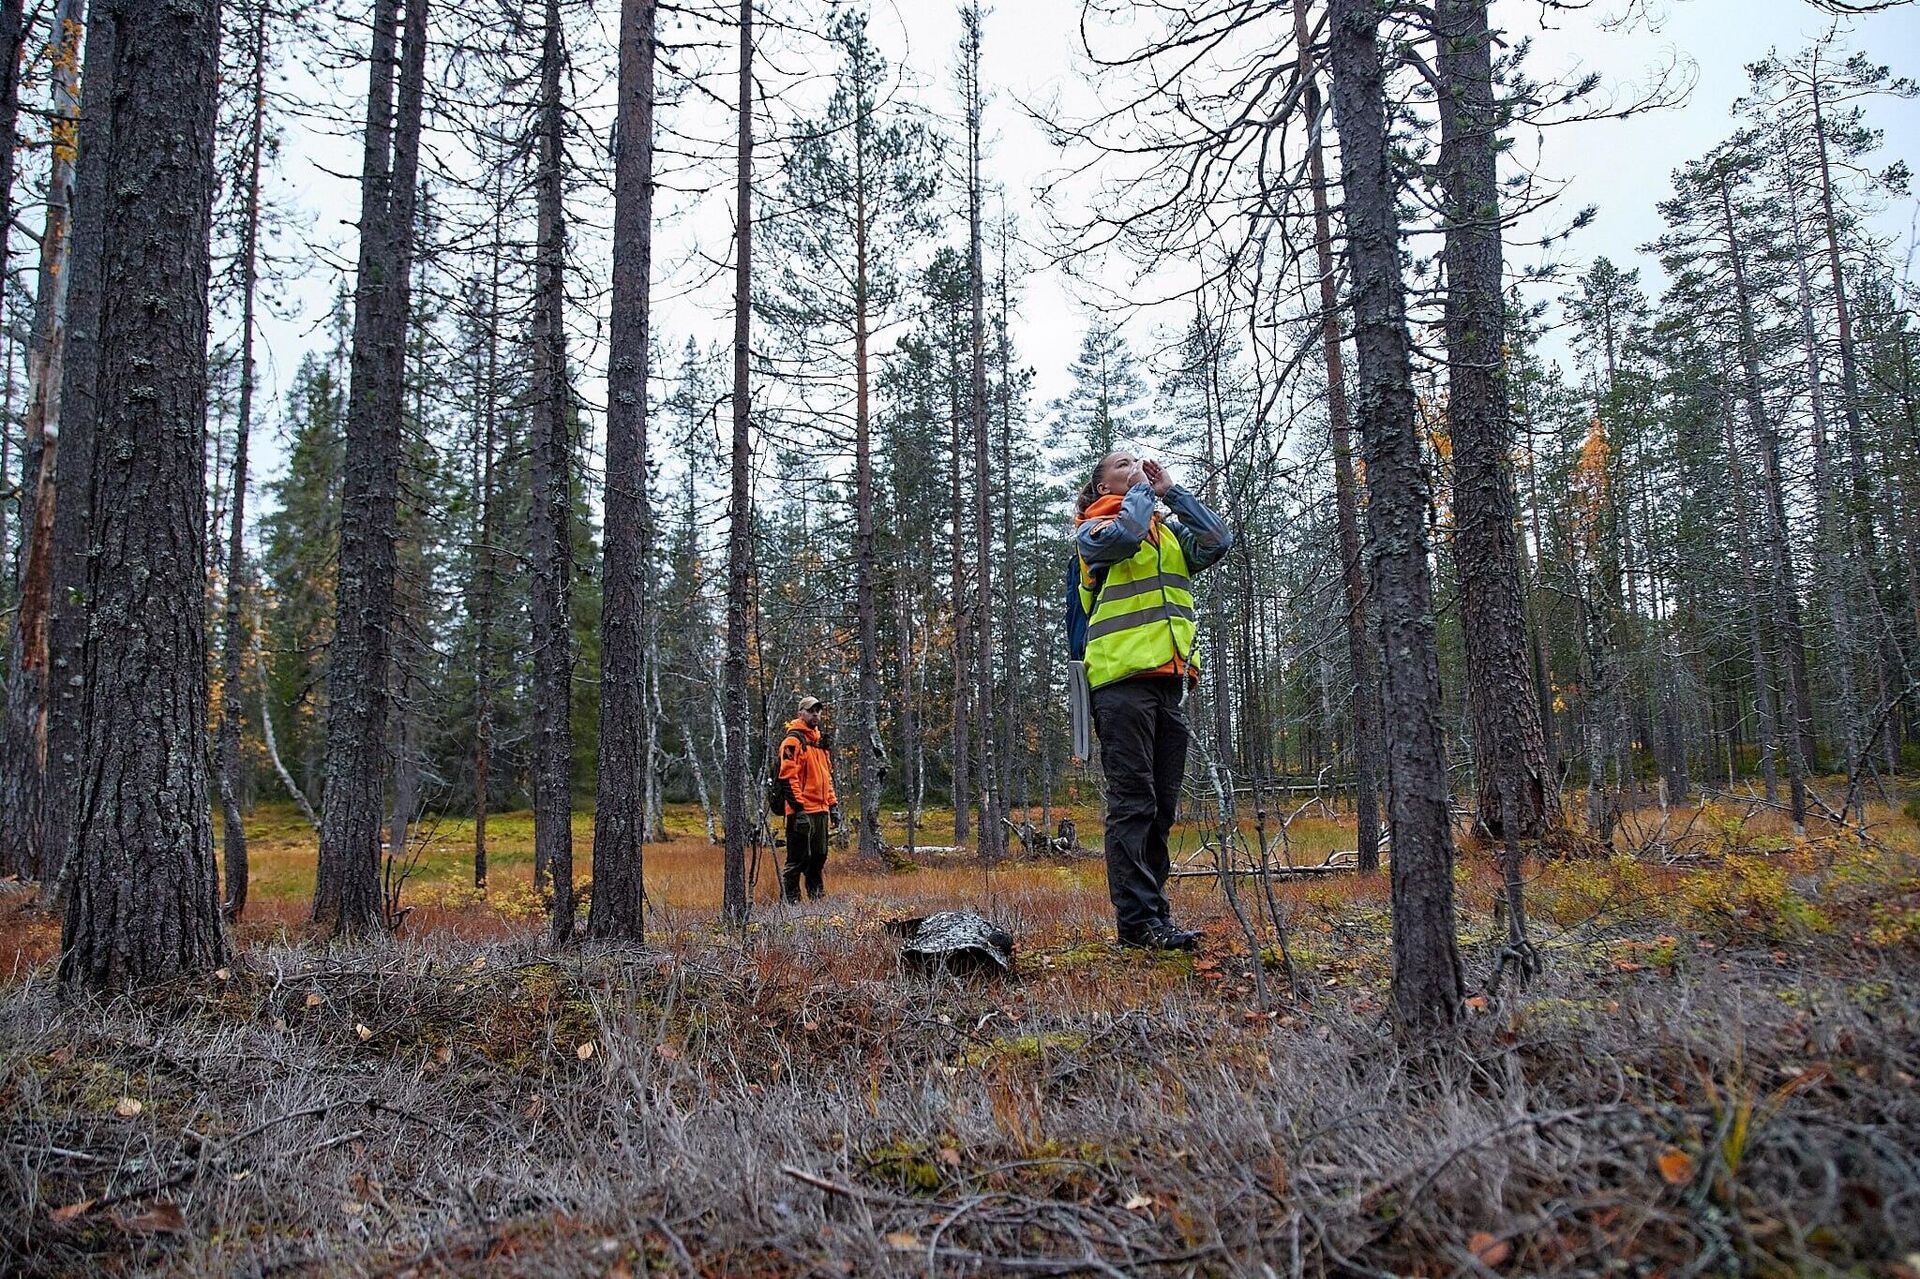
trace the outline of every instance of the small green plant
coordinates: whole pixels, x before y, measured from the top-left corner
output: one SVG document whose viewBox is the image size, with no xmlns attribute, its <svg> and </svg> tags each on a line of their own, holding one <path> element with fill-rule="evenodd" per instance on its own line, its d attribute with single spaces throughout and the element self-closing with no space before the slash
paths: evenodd
<svg viewBox="0 0 1920 1279">
<path fill-rule="evenodd" d="M 903 1191 L 916 1194 L 935 1194 L 941 1189 L 944 1180 L 931 1148 L 903 1139 L 868 1151 L 865 1157 L 867 1173 L 877 1181 L 896 1186 Z"/>
<path fill-rule="evenodd" d="M 1718 1138 L 1717 1154 L 1724 1171 L 1723 1195 L 1737 1178 L 1757 1133 L 1780 1114 L 1793 1095 L 1826 1079 L 1831 1072 L 1826 1063 L 1815 1063 L 1794 1073 L 1785 1082 L 1763 1093 L 1763 1084 L 1748 1073 L 1743 1048 L 1738 1047 L 1723 1080 L 1716 1080 L 1712 1072 L 1702 1067 L 1699 1074 L 1715 1121 Z"/>
</svg>

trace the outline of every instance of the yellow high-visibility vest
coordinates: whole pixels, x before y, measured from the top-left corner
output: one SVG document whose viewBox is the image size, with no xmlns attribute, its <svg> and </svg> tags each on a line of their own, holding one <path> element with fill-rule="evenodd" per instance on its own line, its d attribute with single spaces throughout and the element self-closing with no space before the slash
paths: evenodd
<svg viewBox="0 0 1920 1279">
<path fill-rule="evenodd" d="M 1177 537 L 1165 525 L 1157 525 L 1158 540 L 1144 539 L 1131 559 L 1111 566 L 1096 595 L 1083 568 L 1080 590 L 1081 604 L 1089 616 L 1085 659 L 1089 686 L 1096 688 L 1167 666 L 1176 656 L 1192 670 L 1198 670 L 1195 610 L 1187 562 Z"/>
</svg>

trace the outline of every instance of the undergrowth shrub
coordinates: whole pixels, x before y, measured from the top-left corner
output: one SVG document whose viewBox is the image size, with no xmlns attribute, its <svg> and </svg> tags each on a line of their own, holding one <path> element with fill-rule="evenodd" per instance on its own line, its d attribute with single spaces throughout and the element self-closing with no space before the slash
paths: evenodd
<svg viewBox="0 0 1920 1279">
<path fill-rule="evenodd" d="M 1751 940 L 1757 937 L 1772 942 L 1834 931 L 1828 915 L 1793 887 L 1788 862 L 1766 856 L 1730 855 L 1722 863 L 1691 873 L 1683 879 L 1677 899 L 1681 921 L 1723 941 Z"/>
</svg>

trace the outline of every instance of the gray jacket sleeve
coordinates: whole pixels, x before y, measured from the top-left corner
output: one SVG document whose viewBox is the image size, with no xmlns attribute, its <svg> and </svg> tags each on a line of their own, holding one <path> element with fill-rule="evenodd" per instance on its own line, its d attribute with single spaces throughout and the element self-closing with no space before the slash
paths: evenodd
<svg viewBox="0 0 1920 1279">
<path fill-rule="evenodd" d="M 1232 531 L 1218 516 L 1189 492 L 1176 485 L 1170 489 L 1166 500 L 1173 516 L 1166 522 L 1178 539 L 1191 571 L 1197 573 L 1214 565 L 1231 549 L 1233 542 Z"/>
</svg>

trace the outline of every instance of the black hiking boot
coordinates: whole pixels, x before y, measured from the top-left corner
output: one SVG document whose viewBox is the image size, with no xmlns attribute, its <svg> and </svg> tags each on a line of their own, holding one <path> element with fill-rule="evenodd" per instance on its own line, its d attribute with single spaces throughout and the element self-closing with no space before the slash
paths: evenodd
<svg viewBox="0 0 1920 1279">
<path fill-rule="evenodd" d="M 1156 921 L 1143 930 L 1130 930 L 1121 932 L 1118 939 L 1121 946 L 1128 949 L 1178 951 L 1191 951 L 1197 947 L 1198 934 L 1174 928 Z"/>
</svg>

